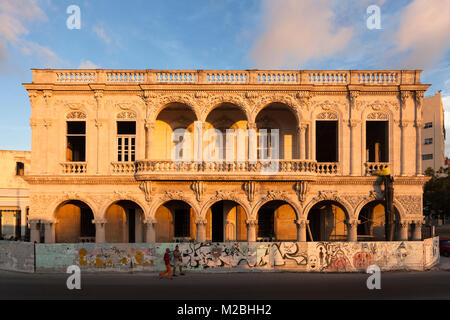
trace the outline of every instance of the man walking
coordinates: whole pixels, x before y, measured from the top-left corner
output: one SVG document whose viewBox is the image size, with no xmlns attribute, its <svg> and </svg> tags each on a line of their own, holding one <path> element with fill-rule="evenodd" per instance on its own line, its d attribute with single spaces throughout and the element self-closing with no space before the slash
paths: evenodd
<svg viewBox="0 0 450 320">
<path fill-rule="evenodd" d="M 174 251 L 173 250 L 174 263 L 173 276 L 176 276 L 176 272 L 177 266 L 179 267 L 180 275 L 184 275 L 184 273 L 182 271 L 182 258 L 181 253 L 179 250 L 179 248 L 177 244 Z"/>
<path fill-rule="evenodd" d="M 170 255 L 170 249 L 168 248 L 166 248 L 166 251 L 164 255 L 164 261 L 166 269 L 166 270 L 160 273 L 160 279 L 167 273 L 169 281 L 170 280 L 172 280 L 171 275 Z"/>
</svg>

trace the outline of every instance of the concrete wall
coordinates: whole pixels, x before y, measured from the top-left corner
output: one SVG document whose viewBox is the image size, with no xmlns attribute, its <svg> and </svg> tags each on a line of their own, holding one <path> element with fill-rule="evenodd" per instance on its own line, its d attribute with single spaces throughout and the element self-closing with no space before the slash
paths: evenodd
<svg viewBox="0 0 450 320">
<path fill-rule="evenodd" d="M 424 270 L 438 263 L 439 259 L 438 237 L 421 242 L 417 241 L 393 242 L 272 242 L 260 243 L 236 242 L 214 243 L 179 243 L 185 269 L 196 271 L 240 271 L 244 269 L 265 270 L 284 270 L 314 272 L 352 272 L 364 270 L 371 264 L 378 265 L 383 271 L 400 270 Z M 79 266 L 86 271 L 126 271 L 135 270 L 158 271 L 163 269 L 163 254 L 166 248 L 173 249 L 177 243 L 165 243 L 107 244 L 82 243 L 78 244 L 36 244 L 36 272 L 65 272 L 67 266 L 74 264 Z"/>
<path fill-rule="evenodd" d="M 3 270 L 19 271 L 28 272 L 34 272 L 34 244 L 27 242 L 4 241 L 0 241 L 0 269 Z"/>
</svg>

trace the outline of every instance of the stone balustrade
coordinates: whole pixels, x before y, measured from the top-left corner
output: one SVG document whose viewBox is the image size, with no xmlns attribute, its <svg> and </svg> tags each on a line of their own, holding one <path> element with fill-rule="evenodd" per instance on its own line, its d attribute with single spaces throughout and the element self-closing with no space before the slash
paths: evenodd
<svg viewBox="0 0 450 320">
<path fill-rule="evenodd" d="M 378 171 L 390 166 L 390 163 L 384 162 L 367 162 L 364 164 L 365 168 L 365 175 L 371 175 L 374 171 Z"/>
<path fill-rule="evenodd" d="M 133 84 L 256 84 L 265 85 L 276 84 L 309 85 L 385 85 L 420 84 L 420 70 L 381 70 L 371 71 L 359 70 L 355 71 L 349 70 L 207 70 L 118 70 L 90 69 L 83 70 L 77 69 L 72 70 L 66 69 L 57 70 L 41 69 L 33 69 L 33 83 L 88 83 Z"/>
<path fill-rule="evenodd" d="M 136 169 L 135 163 L 133 162 L 112 162 L 111 165 L 111 173 L 114 174 L 134 174 Z"/>
<path fill-rule="evenodd" d="M 65 174 L 86 174 L 87 170 L 87 163 L 85 162 L 63 162 L 65 163 L 61 163 L 62 169 L 62 173 Z"/>
</svg>

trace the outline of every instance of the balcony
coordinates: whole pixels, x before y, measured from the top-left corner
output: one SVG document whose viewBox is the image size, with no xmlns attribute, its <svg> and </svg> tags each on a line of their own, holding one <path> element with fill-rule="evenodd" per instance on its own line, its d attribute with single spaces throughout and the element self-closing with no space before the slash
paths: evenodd
<svg viewBox="0 0 450 320">
<path fill-rule="evenodd" d="M 71 174 L 75 175 L 80 174 L 86 174 L 87 170 L 87 163 L 85 162 L 63 162 L 62 164 L 61 162 L 62 169 L 62 173 L 65 174 Z"/>
<path fill-rule="evenodd" d="M 111 173 L 115 175 L 121 175 L 134 174 L 136 170 L 136 167 L 134 162 L 112 162 L 111 165 Z"/>
<path fill-rule="evenodd" d="M 372 175 L 372 172 L 381 170 L 387 167 L 390 167 L 390 163 L 386 162 L 367 162 L 364 164 L 365 170 L 365 175 L 368 176 Z"/>
<path fill-rule="evenodd" d="M 144 179 L 148 176 L 161 175 L 174 175 L 213 176 L 224 177 L 231 176 L 239 178 L 243 178 L 250 175 L 273 176 L 282 176 L 286 177 L 297 176 L 337 175 L 339 172 L 339 163 L 318 163 L 314 160 L 297 160 L 261 161 L 253 162 L 249 161 L 219 162 L 177 162 L 169 160 L 142 160 L 136 162 L 136 178 L 139 180 Z"/>
</svg>

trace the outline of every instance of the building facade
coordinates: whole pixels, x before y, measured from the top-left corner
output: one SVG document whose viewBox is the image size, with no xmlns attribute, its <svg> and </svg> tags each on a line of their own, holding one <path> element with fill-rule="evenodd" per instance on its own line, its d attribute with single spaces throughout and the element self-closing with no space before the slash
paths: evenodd
<svg viewBox="0 0 450 320">
<path fill-rule="evenodd" d="M 445 135 L 444 114 L 444 110 L 440 91 L 433 96 L 424 99 L 423 125 L 422 134 L 423 141 L 422 150 L 422 158 L 423 162 L 422 167 L 425 170 L 431 168 L 436 171 L 445 166 Z"/>
<path fill-rule="evenodd" d="M 31 240 L 39 242 L 42 237 L 46 243 L 63 242 L 113 242 L 234 241 L 333 241 L 384 240 L 383 185 L 371 172 L 389 167 L 394 179 L 396 240 L 421 240 L 423 184 L 428 180 L 422 174 L 422 114 L 424 93 L 430 85 L 420 83 L 420 70 L 341 71 L 266 71 L 94 70 L 63 70 L 33 69 L 33 82 L 24 84 L 30 98 L 32 137 L 31 167 L 25 178 L 30 186 L 30 214 Z"/>
<path fill-rule="evenodd" d="M 28 184 L 23 178 L 28 172 L 30 165 L 31 152 L 27 151 L 20 151 L 0 150 L 0 235 L 2 239 L 25 239 L 27 236 L 27 225 L 29 202 L 29 189 Z"/>
</svg>

